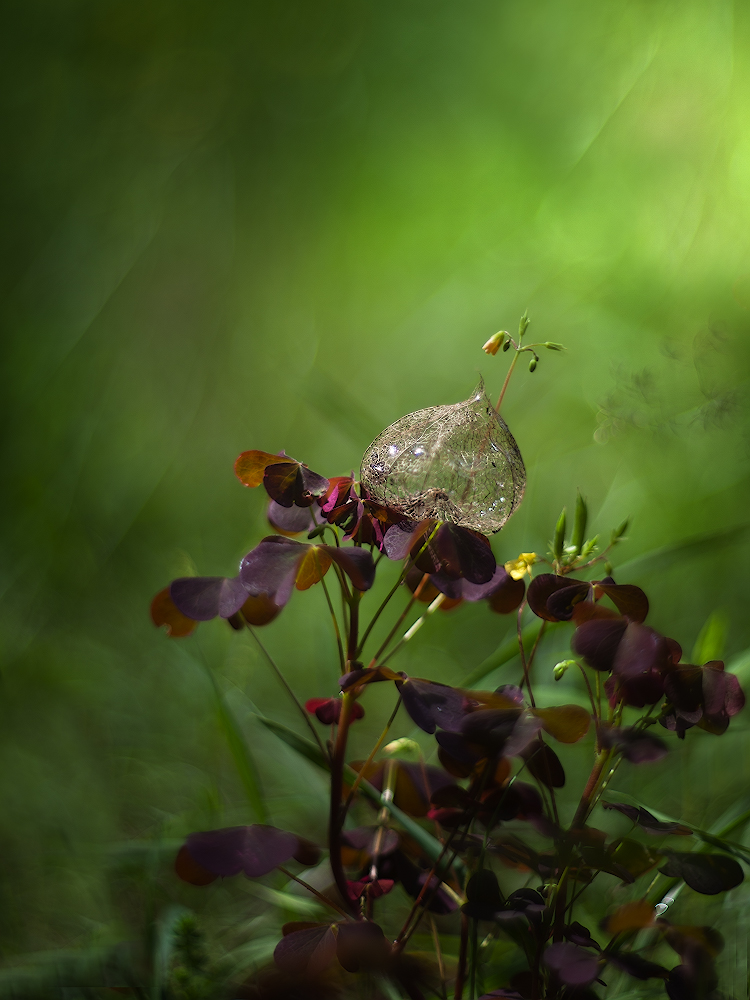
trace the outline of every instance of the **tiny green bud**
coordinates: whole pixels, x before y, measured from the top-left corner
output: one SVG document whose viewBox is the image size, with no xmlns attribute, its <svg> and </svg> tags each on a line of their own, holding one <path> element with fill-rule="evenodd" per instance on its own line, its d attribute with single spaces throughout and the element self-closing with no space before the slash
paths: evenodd
<svg viewBox="0 0 750 1000">
<path fill-rule="evenodd" d="M 564 345 L 558 343 L 552 342 L 544 342 L 542 346 L 550 350 L 555 351 L 565 351 L 566 349 Z"/>
<path fill-rule="evenodd" d="M 412 759 L 419 760 L 421 755 L 421 750 L 419 744 L 415 741 L 406 737 L 402 737 L 391 742 L 383 747 L 383 753 L 392 756 L 400 756 L 407 759 Z"/>
<path fill-rule="evenodd" d="M 520 320 L 519 325 L 519 339 L 523 337 L 530 323 L 528 316 L 528 311 L 526 310 Z"/>
<path fill-rule="evenodd" d="M 553 558 L 559 561 L 562 557 L 563 553 L 566 527 L 566 508 L 563 509 L 557 521 L 552 548 L 552 552 Z"/>
<path fill-rule="evenodd" d="M 626 518 L 618 528 L 613 530 L 611 540 L 613 544 L 622 539 L 629 527 L 630 518 Z"/>
<path fill-rule="evenodd" d="M 576 504 L 575 519 L 571 540 L 571 544 L 575 546 L 576 553 L 580 553 L 584 541 L 588 515 L 587 504 L 582 494 L 578 491 Z"/>
<path fill-rule="evenodd" d="M 569 659 L 558 662 L 553 669 L 553 673 L 555 681 L 559 681 L 570 667 L 574 667 L 578 664 L 575 660 Z"/>
<path fill-rule="evenodd" d="M 509 350 L 511 346 L 511 342 L 510 339 L 506 339 L 503 344 L 502 347 L 503 352 L 505 352 Z"/>
<path fill-rule="evenodd" d="M 587 558 L 597 548 L 597 544 L 599 536 L 598 535 L 586 541 L 581 550 L 581 558 Z"/>
<path fill-rule="evenodd" d="M 533 372 L 536 368 L 537 366 L 537 359 L 538 358 L 534 357 L 530 360 L 529 365 L 529 372 Z"/>
<path fill-rule="evenodd" d="M 604 571 L 607 576 L 611 576 L 613 571 L 612 564 L 607 560 L 604 564 Z"/>
</svg>

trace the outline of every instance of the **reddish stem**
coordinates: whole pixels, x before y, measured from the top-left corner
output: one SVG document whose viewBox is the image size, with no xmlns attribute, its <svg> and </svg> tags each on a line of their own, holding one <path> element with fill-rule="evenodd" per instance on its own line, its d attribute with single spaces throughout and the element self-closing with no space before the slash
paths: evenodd
<svg viewBox="0 0 750 1000">
<path fill-rule="evenodd" d="M 341 829 L 345 813 L 342 802 L 343 792 L 343 771 L 348 733 L 354 699 L 350 693 L 344 693 L 342 700 L 342 705 L 337 734 L 331 759 L 331 780 L 329 826 L 328 837 L 330 862 L 335 883 L 345 906 L 354 913 L 354 907 L 348 895 L 347 880 L 343 868 L 341 846 Z"/>
</svg>

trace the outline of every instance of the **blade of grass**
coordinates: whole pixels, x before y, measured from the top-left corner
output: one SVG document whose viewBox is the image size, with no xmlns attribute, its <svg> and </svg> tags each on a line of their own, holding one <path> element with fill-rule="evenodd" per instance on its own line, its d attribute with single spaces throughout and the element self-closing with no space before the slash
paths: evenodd
<svg viewBox="0 0 750 1000">
<path fill-rule="evenodd" d="M 443 845 L 411 817 L 404 812 L 366 780 L 360 780 L 358 789 L 377 806 L 387 808 L 392 817 L 416 840 L 431 860 L 436 862 L 443 850 Z M 323 758 L 315 744 L 279 723 L 261 716 L 256 716 L 257 720 L 271 731 L 289 746 L 321 769 L 330 770 L 328 761 Z M 344 768 L 344 777 L 350 785 L 358 778 L 358 772 L 347 765 Z M 461 864 L 457 861 L 453 867 L 459 869 Z"/>
<path fill-rule="evenodd" d="M 212 685 L 220 728 L 225 738 L 250 806 L 257 820 L 262 823 L 266 823 L 269 817 L 261 792 L 259 776 L 256 766 L 238 723 L 227 702 L 209 665 L 204 660 L 204 667 Z"/>
</svg>

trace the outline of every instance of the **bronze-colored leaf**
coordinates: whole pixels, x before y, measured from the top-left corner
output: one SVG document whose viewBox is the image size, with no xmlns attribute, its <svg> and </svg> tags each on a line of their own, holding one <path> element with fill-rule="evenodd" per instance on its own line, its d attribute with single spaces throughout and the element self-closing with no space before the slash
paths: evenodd
<svg viewBox="0 0 750 1000">
<path fill-rule="evenodd" d="M 172 638 L 185 637 L 191 634 L 195 629 L 198 622 L 184 615 L 175 605 L 170 595 L 170 588 L 168 587 L 158 593 L 152 600 L 150 611 L 152 620 L 156 626 L 165 626 L 168 636 Z"/>
<path fill-rule="evenodd" d="M 581 706 L 571 704 L 539 709 L 532 709 L 533 714 L 541 719 L 544 730 L 559 742 L 568 744 L 576 742 L 584 737 L 588 731 L 591 720 L 591 714 Z"/>
</svg>

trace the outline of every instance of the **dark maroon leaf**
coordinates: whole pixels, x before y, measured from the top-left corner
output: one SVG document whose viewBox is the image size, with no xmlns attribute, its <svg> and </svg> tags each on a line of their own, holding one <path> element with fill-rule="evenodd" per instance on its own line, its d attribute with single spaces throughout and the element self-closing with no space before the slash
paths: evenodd
<svg viewBox="0 0 750 1000">
<path fill-rule="evenodd" d="M 494 693 L 503 697 L 521 707 L 525 704 L 525 699 L 522 691 L 519 686 L 510 684 L 504 684 L 495 689 Z"/>
<path fill-rule="evenodd" d="M 515 581 L 506 571 L 502 565 L 497 565 L 491 578 L 486 582 L 481 584 L 473 583 L 466 579 L 461 580 L 461 596 L 471 602 L 492 598 L 502 593 L 498 600 L 502 603 L 503 599 L 507 602 L 513 600 L 518 596 L 520 583 L 520 598 L 511 610 L 515 610 L 522 601 L 525 590 L 523 580 Z"/>
<path fill-rule="evenodd" d="M 528 604 L 532 611 L 539 617 L 549 621 L 560 621 L 548 608 L 548 599 L 558 591 L 569 588 L 575 585 L 587 588 L 591 585 L 553 574 L 544 573 L 536 577 L 530 582 L 527 593 Z"/>
<path fill-rule="evenodd" d="M 610 963 L 637 979 L 644 980 L 651 978 L 659 978 L 666 979 L 669 974 L 667 969 L 632 952 L 608 952 L 606 956 Z"/>
<path fill-rule="evenodd" d="M 735 675 L 725 671 L 722 661 L 711 661 L 702 667 L 702 680 L 704 719 L 714 728 L 708 731 L 723 732 L 728 725 L 729 719 L 740 712 L 745 704 L 745 696 Z"/>
<path fill-rule="evenodd" d="M 551 788 L 562 788 L 565 784 L 565 775 L 563 767 L 558 757 L 552 748 L 542 742 L 534 741 L 523 751 L 522 756 L 531 775 L 537 780 Z"/>
<path fill-rule="evenodd" d="M 360 591 L 366 591 L 371 588 L 375 578 L 375 566 L 373 558 L 369 550 L 357 546 L 335 547 L 326 545 L 322 547 L 347 575 L 356 589 Z"/>
<path fill-rule="evenodd" d="M 234 875 L 242 871 L 249 877 L 257 877 L 266 874 L 293 857 L 299 846 L 298 838 L 293 834 L 265 825 L 254 825 L 229 828 L 192 834 L 188 836 L 185 846 L 193 860 L 208 871 L 224 877 Z"/>
<path fill-rule="evenodd" d="M 379 844 L 378 852 L 379 856 L 385 856 L 396 850 L 399 844 L 399 837 L 395 830 L 386 830 L 383 834 L 378 826 L 365 826 L 342 832 L 341 840 L 344 844 L 371 857 L 374 855 L 376 840 Z"/>
<path fill-rule="evenodd" d="M 694 977 L 691 970 L 686 965 L 678 965 L 669 972 L 667 980 L 665 984 L 665 989 L 669 1000 L 699 1000 Z"/>
<path fill-rule="evenodd" d="M 420 591 L 420 598 L 427 600 L 427 594 L 432 592 L 432 588 L 445 595 L 451 601 L 461 601 L 463 598 L 463 592 L 466 581 L 462 579 L 453 579 L 441 573 L 436 573 L 429 576 L 429 583 L 427 587 L 422 587 Z M 421 581 L 423 575 L 420 570 L 416 570 Z"/>
<path fill-rule="evenodd" d="M 617 651 L 628 624 L 626 620 L 622 619 L 594 619 L 586 622 L 577 628 L 572 639 L 571 644 L 573 651 L 584 658 L 589 666 L 600 671 L 608 671 L 612 670 Z"/>
<path fill-rule="evenodd" d="M 427 680 L 415 678 L 406 678 L 402 681 L 396 681 L 404 707 L 412 719 L 421 729 L 430 734 L 434 733 L 437 727 L 454 732 L 458 731 L 464 718 L 464 698 L 463 693 L 452 687 Z"/>
<path fill-rule="evenodd" d="M 668 858 L 667 864 L 658 870 L 667 877 L 682 878 L 687 885 L 702 894 L 713 895 L 734 888 L 744 880 L 743 870 L 737 861 L 727 855 L 677 852 L 662 850 Z"/>
<path fill-rule="evenodd" d="M 305 867 L 312 867 L 316 865 L 320 859 L 321 853 L 321 849 L 311 841 L 298 836 L 298 846 L 293 856 L 294 860 Z"/>
<path fill-rule="evenodd" d="M 602 802 L 603 808 L 616 810 L 620 812 L 648 833 L 655 835 L 692 835 L 692 830 L 688 827 L 676 822 L 664 822 L 660 821 L 644 808 L 621 803 Z"/>
<path fill-rule="evenodd" d="M 243 559 L 240 568 L 240 578 L 247 591 L 253 596 L 265 594 L 272 598 L 275 604 L 282 607 L 287 603 L 293 589 L 298 568 L 307 551 L 309 546 L 285 537 L 275 535 L 266 537 L 249 553 Z"/>
<path fill-rule="evenodd" d="M 664 741 L 657 737 L 630 727 L 626 728 L 610 728 L 602 727 L 600 731 L 600 739 L 603 745 L 610 747 L 622 752 L 625 759 L 633 763 L 649 763 L 659 761 L 668 753 L 668 749 Z"/>
<path fill-rule="evenodd" d="M 275 949 L 273 958 L 278 968 L 289 975 L 315 977 L 328 968 L 336 956 L 337 948 L 337 940 L 331 925 L 320 925 L 320 926 L 294 931 L 284 936 Z"/>
<path fill-rule="evenodd" d="M 285 507 L 270 499 L 267 511 L 267 518 L 272 527 L 283 534 L 297 534 L 309 531 L 324 522 L 317 504 L 309 507 L 301 507 L 295 506 Z"/>
<path fill-rule="evenodd" d="M 639 708 L 658 702 L 664 696 L 664 676 L 660 671 L 652 669 L 627 680 L 621 678 L 613 674 L 605 681 L 605 691 L 613 707 L 620 701 L 627 705 Z"/>
<path fill-rule="evenodd" d="M 180 849 L 175 860 L 175 871 L 180 879 L 190 884 L 198 886 L 208 885 L 217 879 L 218 875 L 205 869 L 194 860 L 184 844 Z"/>
<path fill-rule="evenodd" d="M 462 577 L 475 584 L 484 584 L 491 580 L 496 568 L 496 561 L 487 539 L 474 531 L 449 523 L 443 523 L 425 545 L 418 541 L 416 548 L 422 550 L 415 560 L 415 565 L 424 572 L 431 574 L 440 573 L 450 578 L 457 579 Z"/>
<path fill-rule="evenodd" d="M 564 935 L 567 940 L 574 944 L 585 947 L 592 947 L 597 949 L 601 948 L 598 944 L 592 937 L 588 928 L 576 921 L 564 927 Z"/>
<path fill-rule="evenodd" d="M 467 902 L 462 907 L 462 911 L 474 919 L 490 920 L 494 919 L 495 915 L 504 906 L 504 900 L 500 892 L 497 876 L 491 870 L 485 869 L 475 872 L 470 878 L 466 887 Z"/>
<path fill-rule="evenodd" d="M 464 718 L 461 724 L 461 733 L 466 740 L 482 749 L 488 754 L 498 755 L 502 753 L 521 716 L 521 710 L 500 710 L 488 709 L 471 713 Z M 451 753 L 453 752 L 450 747 L 439 741 Z"/>
<path fill-rule="evenodd" d="M 315 715 L 318 721 L 326 725 L 338 724 L 340 718 L 343 702 L 341 698 L 314 698 L 308 700 L 305 704 L 306 711 Z M 364 717 L 364 708 L 357 702 L 353 703 L 350 714 L 350 721 L 355 721 Z"/>
<path fill-rule="evenodd" d="M 493 612 L 500 614 L 510 614 L 520 606 L 525 596 L 525 585 L 523 580 L 516 580 L 507 573 L 488 598 L 488 605 Z"/>
<path fill-rule="evenodd" d="M 547 908 L 544 898 L 535 890 L 528 888 L 521 888 L 511 893 L 506 902 L 504 909 L 496 914 L 496 919 L 502 922 L 507 922 L 525 918 L 534 923 L 539 923 L 543 914 Z"/>
<path fill-rule="evenodd" d="M 590 583 L 574 581 L 569 581 L 569 586 L 554 590 L 547 599 L 546 606 L 548 612 L 558 621 L 568 621 L 572 619 L 576 606 L 591 596 L 592 590 Z"/>
<path fill-rule="evenodd" d="M 454 784 L 447 784 L 436 790 L 431 796 L 430 800 L 431 804 L 443 808 L 450 807 L 448 808 L 466 809 L 473 800 L 466 789 Z"/>
<path fill-rule="evenodd" d="M 485 826 L 491 829 L 498 823 L 517 818 L 531 819 L 542 814 L 543 806 L 540 794 L 533 786 L 521 781 L 515 781 L 511 786 L 494 789 L 482 799 L 478 817 Z"/>
<path fill-rule="evenodd" d="M 291 460 L 267 465 L 263 477 L 263 484 L 269 496 L 283 507 L 299 506 L 304 507 L 310 506 L 316 497 L 323 495 L 329 487 L 329 481 L 296 461 Z"/>
<path fill-rule="evenodd" d="M 206 621 L 218 616 L 228 618 L 239 610 L 247 598 L 248 593 L 238 577 L 233 578 L 217 577 L 187 577 L 174 580 L 169 588 L 172 601 L 182 614 L 197 621 Z"/>
<path fill-rule="evenodd" d="M 467 765 L 468 769 L 466 774 L 456 776 L 468 776 L 476 763 L 482 758 L 484 752 L 480 747 L 473 745 L 460 733 L 438 731 L 435 737 L 439 747 L 443 750 L 457 763 Z M 443 756 L 439 755 L 443 764 Z"/>
<path fill-rule="evenodd" d="M 634 622 L 643 623 L 649 611 L 649 605 L 647 597 L 642 589 L 633 585 L 619 585 L 604 580 L 594 584 L 597 592 L 603 592 L 615 605 L 620 613 Z"/>
<path fill-rule="evenodd" d="M 670 649 L 664 637 L 650 627 L 633 622 L 627 625 L 614 658 L 612 669 L 617 676 L 625 680 L 632 679 L 650 671 L 665 669 L 670 662 Z"/>
<path fill-rule="evenodd" d="M 377 899 L 387 894 L 394 888 L 395 881 L 387 879 L 377 879 L 373 880 L 369 878 L 355 881 L 347 881 L 347 890 L 349 898 L 354 902 L 364 896 L 370 899 Z"/>
<path fill-rule="evenodd" d="M 425 522 L 419 522 L 408 520 L 404 520 L 388 528 L 383 539 L 383 548 L 388 558 L 397 561 L 407 557 L 418 536 L 417 531 L 423 533 L 426 527 Z"/>
<path fill-rule="evenodd" d="M 574 987 L 585 986 L 594 981 L 597 977 L 599 970 L 599 960 L 597 956 L 576 945 L 569 942 L 557 942 L 547 947 L 543 956 L 545 964 L 556 973 L 562 983 Z"/>
<path fill-rule="evenodd" d="M 364 970 L 380 970 L 389 958 L 391 949 L 380 926 L 369 921 L 360 921 L 356 923 L 340 924 L 337 939 L 336 953 L 340 964 L 349 972 L 354 973 Z"/>
<path fill-rule="evenodd" d="M 534 738 L 543 727 L 543 720 L 532 715 L 523 714 L 518 720 L 504 748 L 505 755 L 509 757 L 521 755 L 526 749 Z"/>
</svg>

